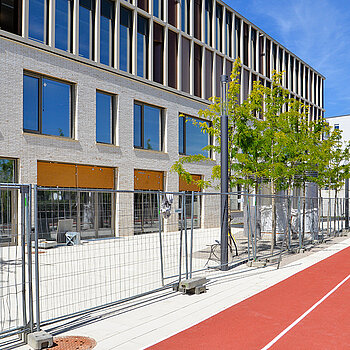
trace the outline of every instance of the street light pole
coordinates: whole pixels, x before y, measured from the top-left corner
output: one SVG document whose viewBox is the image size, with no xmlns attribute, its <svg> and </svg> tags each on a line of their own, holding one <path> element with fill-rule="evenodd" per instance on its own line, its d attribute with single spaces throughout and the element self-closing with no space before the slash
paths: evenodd
<svg viewBox="0 0 350 350">
<path fill-rule="evenodd" d="M 228 75 L 221 75 L 220 79 L 221 83 L 221 99 L 222 103 L 221 114 L 221 270 L 228 271 L 228 193 L 228 126 L 227 103 L 227 93 Z"/>
</svg>

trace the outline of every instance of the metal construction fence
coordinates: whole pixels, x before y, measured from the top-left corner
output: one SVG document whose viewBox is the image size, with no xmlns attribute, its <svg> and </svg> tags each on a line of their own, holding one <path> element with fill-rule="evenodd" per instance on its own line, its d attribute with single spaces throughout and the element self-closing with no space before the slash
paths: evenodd
<svg viewBox="0 0 350 350">
<path fill-rule="evenodd" d="M 216 276 L 222 267 L 220 262 L 221 236 L 220 203 L 223 195 L 227 200 L 229 209 L 228 266 L 232 268 L 248 261 L 266 258 L 322 241 L 329 237 L 338 235 L 344 230 L 345 216 L 345 199 L 258 195 L 241 192 L 225 194 L 218 193 L 188 192 L 169 193 L 153 191 L 131 191 L 40 187 L 28 185 L 2 184 L 0 188 L 0 298 L 0 338 L 15 333 L 28 333 L 46 324 L 125 301 L 172 286 L 182 279 L 199 275 Z M 271 245 L 274 228 L 276 232 L 276 244 Z"/>
</svg>

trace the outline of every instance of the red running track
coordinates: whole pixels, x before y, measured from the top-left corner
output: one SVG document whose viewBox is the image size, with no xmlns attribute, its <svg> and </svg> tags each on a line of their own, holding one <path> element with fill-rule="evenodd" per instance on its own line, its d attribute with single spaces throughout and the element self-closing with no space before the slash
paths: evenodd
<svg viewBox="0 0 350 350">
<path fill-rule="evenodd" d="M 347 277 L 350 273 L 350 247 L 339 252 L 269 288 L 237 304 L 188 329 L 181 332 L 151 347 L 152 350 L 163 349 L 169 350 L 174 349 L 221 349 L 239 349 L 246 350 L 263 348 Z M 333 293 L 283 336 L 272 345 L 269 349 L 350 349 L 350 278 Z"/>
</svg>

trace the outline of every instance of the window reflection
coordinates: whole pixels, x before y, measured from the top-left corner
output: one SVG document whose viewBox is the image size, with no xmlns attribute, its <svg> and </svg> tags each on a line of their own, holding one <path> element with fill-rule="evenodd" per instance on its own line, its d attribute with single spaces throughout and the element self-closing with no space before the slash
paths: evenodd
<svg viewBox="0 0 350 350">
<path fill-rule="evenodd" d="M 29 33 L 28 31 L 29 38 L 44 43 L 45 37 L 45 13 L 46 11 L 45 0 L 29 0 Z"/>
<path fill-rule="evenodd" d="M 23 126 L 24 130 L 37 132 L 49 135 L 63 136 L 67 137 L 71 137 L 71 85 L 69 84 L 38 76 L 24 75 L 23 86 Z"/>
<path fill-rule="evenodd" d="M 137 74 L 138 76 L 147 78 L 147 73 L 148 55 L 147 50 L 148 52 L 148 21 L 145 17 L 138 16 L 137 35 Z"/>
<path fill-rule="evenodd" d="M 150 150 L 161 150 L 162 115 L 162 110 L 159 108 L 147 105 L 141 104 L 134 104 L 134 146 L 137 147 Z"/>
<path fill-rule="evenodd" d="M 120 52 L 119 59 L 119 69 L 127 72 L 131 72 L 131 51 L 132 29 L 132 17 L 131 12 L 123 7 L 120 7 L 120 29 L 119 52 Z"/>
<path fill-rule="evenodd" d="M 14 183 L 15 181 L 15 160 L 11 159 L 8 159 L 0 158 L 0 183 Z"/>
<path fill-rule="evenodd" d="M 100 62 L 106 65 L 111 65 L 111 56 L 113 44 L 113 29 L 114 25 L 113 20 L 113 3 L 108 0 L 102 0 L 101 5 L 100 29 Z"/>
<path fill-rule="evenodd" d="M 92 33 L 93 7 L 93 0 L 80 0 L 79 5 L 79 55 L 86 58 L 92 58 Z"/>
<path fill-rule="evenodd" d="M 23 86 L 23 128 L 26 130 L 39 131 L 39 79 L 34 77 L 24 75 Z"/>
<path fill-rule="evenodd" d="M 43 79 L 42 92 L 43 96 L 42 117 L 42 133 L 50 135 L 64 136 L 66 137 L 70 136 L 70 85 L 49 79 Z"/>
<path fill-rule="evenodd" d="M 70 0 L 56 0 L 55 3 L 55 47 L 66 51 L 70 51 L 70 23 L 72 16 L 72 6 L 73 2 Z"/>
<path fill-rule="evenodd" d="M 106 143 L 110 144 L 113 143 L 112 133 L 113 127 L 113 117 L 112 100 L 112 96 L 101 92 L 97 92 L 96 95 L 96 142 Z"/>
<path fill-rule="evenodd" d="M 201 120 L 187 116 L 179 116 L 179 153 L 181 154 L 192 155 L 201 154 L 207 157 L 210 157 L 210 152 L 206 150 L 203 150 L 203 148 L 209 145 L 209 141 L 210 139 L 207 133 L 203 133 L 199 124 L 205 121 Z M 206 122 L 207 124 L 210 122 Z"/>
</svg>

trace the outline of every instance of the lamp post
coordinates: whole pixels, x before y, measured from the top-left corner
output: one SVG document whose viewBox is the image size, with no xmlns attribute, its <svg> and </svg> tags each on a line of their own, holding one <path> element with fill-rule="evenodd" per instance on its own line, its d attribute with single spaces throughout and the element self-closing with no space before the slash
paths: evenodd
<svg viewBox="0 0 350 350">
<path fill-rule="evenodd" d="M 221 270 L 228 271 L 228 193 L 228 126 L 227 103 L 227 93 L 228 75 L 221 75 L 220 79 L 221 83 L 221 100 L 222 104 L 221 113 L 221 241 Z"/>
</svg>

